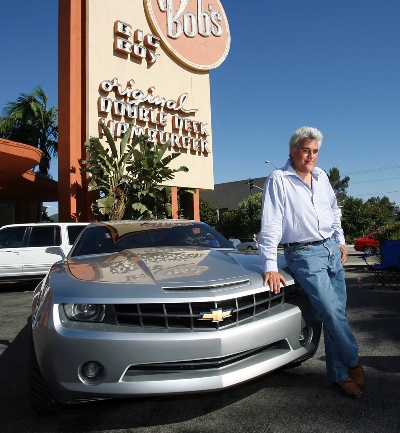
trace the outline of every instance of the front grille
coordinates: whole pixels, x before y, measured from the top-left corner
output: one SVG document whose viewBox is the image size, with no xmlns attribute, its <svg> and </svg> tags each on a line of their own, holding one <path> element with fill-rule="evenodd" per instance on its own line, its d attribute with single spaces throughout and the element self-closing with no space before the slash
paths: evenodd
<svg viewBox="0 0 400 433">
<path fill-rule="evenodd" d="M 268 311 L 284 303 L 284 296 L 282 292 L 278 294 L 273 294 L 269 291 L 219 301 L 175 303 L 154 303 L 132 304 L 115 304 L 114 307 L 118 325 L 148 328 L 180 329 L 203 330 L 217 330 L 236 325 L 242 322 L 253 318 Z M 198 319 L 205 314 L 208 318 L 205 320 Z M 229 317 L 225 317 L 228 313 L 232 313 Z M 223 317 L 223 321 L 218 321 Z"/>
</svg>

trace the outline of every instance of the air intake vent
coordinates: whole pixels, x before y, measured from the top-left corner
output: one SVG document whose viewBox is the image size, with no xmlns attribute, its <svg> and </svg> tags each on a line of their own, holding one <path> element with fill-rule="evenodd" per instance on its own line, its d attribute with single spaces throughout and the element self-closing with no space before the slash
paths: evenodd
<svg viewBox="0 0 400 433">
<path fill-rule="evenodd" d="M 184 291 L 207 290 L 217 290 L 229 288 L 241 287 L 250 285 L 250 280 L 246 279 L 244 280 L 227 283 L 222 283 L 210 284 L 199 286 L 193 286 L 171 287 L 163 287 L 164 292 L 165 291 Z"/>
</svg>

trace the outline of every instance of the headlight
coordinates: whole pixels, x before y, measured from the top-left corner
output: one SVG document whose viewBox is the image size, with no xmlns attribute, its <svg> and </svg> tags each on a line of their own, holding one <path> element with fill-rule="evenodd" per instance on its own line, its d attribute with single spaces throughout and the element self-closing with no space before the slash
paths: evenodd
<svg viewBox="0 0 400 433">
<path fill-rule="evenodd" d="M 105 313 L 105 305 L 91 304 L 79 304 L 71 303 L 69 304 L 65 304 L 63 305 L 65 313 L 68 319 L 76 321 L 95 322 L 100 322 L 104 319 Z"/>
</svg>

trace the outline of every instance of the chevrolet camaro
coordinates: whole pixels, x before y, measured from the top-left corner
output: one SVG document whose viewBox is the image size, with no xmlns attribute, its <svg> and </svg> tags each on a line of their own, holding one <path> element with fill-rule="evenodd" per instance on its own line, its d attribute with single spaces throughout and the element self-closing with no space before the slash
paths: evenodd
<svg viewBox="0 0 400 433">
<path fill-rule="evenodd" d="M 313 356 L 319 343 L 321 326 L 304 292 L 294 281 L 285 265 L 284 257 L 278 253 L 278 265 L 288 284 L 279 294 L 274 294 L 263 284 L 261 263 L 257 254 L 238 251 L 226 238 L 204 223 L 184 220 L 156 220 L 152 221 L 126 221 L 91 223 L 82 232 L 66 258 L 58 247 L 47 248 L 49 252 L 62 256 L 34 291 L 31 324 L 29 391 L 32 407 L 39 412 L 59 409 L 62 405 L 114 398 L 212 391 L 235 385 L 285 366 L 296 365 Z"/>
</svg>

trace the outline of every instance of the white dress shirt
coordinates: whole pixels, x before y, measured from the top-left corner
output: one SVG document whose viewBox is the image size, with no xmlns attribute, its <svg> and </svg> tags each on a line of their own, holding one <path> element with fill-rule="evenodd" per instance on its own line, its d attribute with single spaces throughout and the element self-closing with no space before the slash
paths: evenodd
<svg viewBox="0 0 400 433">
<path fill-rule="evenodd" d="M 333 236 L 337 243 L 345 245 L 345 241 L 340 219 L 340 212 L 337 205 L 336 197 L 326 174 L 322 169 L 315 167 L 312 173 L 312 188 L 294 171 L 290 158 L 283 168 L 272 172 L 265 182 L 263 192 L 261 229 L 258 239 L 258 248 L 262 263 L 264 272 L 277 271 L 277 244 L 312 242 L 322 240 Z"/>
</svg>

